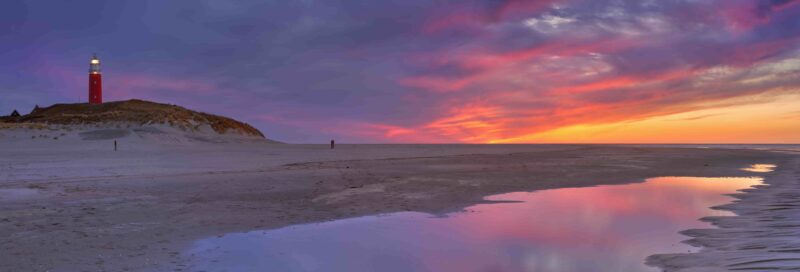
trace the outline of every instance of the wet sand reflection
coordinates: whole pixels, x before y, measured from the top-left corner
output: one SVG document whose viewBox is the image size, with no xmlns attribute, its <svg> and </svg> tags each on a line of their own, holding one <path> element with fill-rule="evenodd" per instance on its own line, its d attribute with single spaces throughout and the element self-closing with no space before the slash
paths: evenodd
<svg viewBox="0 0 800 272">
<path fill-rule="evenodd" d="M 730 215 L 726 212 L 712 210 L 708 207 L 730 202 L 732 198 L 723 195 L 761 183 L 759 178 L 723 178 L 659 177 L 636 184 L 558 189 L 530 192 L 521 192 L 492 196 L 487 199 L 522 201 L 515 203 L 481 204 L 466 208 L 467 212 L 449 214 L 444 218 L 413 212 L 356 218 L 317 224 L 302 225 L 267 231 L 258 231 L 215 237 L 199 241 L 187 252 L 196 267 L 209 271 L 381 271 L 656 271 L 644 265 L 644 258 L 655 253 L 684 252 L 697 250 L 679 242 L 684 239 L 678 232 L 685 229 L 710 227 L 697 218 L 712 215 Z"/>
</svg>

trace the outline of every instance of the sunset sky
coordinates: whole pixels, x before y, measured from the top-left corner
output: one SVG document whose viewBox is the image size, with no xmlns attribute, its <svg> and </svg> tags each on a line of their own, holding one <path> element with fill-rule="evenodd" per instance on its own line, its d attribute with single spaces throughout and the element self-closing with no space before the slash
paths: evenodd
<svg viewBox="0 0 800 272">
<path fill-rule="evenodd" d="M 26 114 L 35 105 L 86 101 L 88 60 L 96 52 L 103 64 L 105 101 L 136 98 L 179 105 L 248 122 L 263 131 L 268 138 L 295 143 L 319 143 L 333 138 L 346 143 L 541 143 L 564 142 L 623 143 L 800 143 L 800 0 L 694 0 L 672 1 L 622 0 L 528 1 L 513 0 L 293 1 L 153 1 L 8 1 L 0 10 L 0 115 L 17 109 Z"/>
</svg>

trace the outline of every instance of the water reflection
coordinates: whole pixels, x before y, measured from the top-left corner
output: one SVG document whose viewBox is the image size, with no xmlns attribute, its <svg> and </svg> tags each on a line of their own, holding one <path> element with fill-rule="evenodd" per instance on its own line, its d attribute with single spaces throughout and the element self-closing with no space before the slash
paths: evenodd
<svg viewBox="0 0 800 272">
<path fill-rule="evenodd" d="M 777 165 L 769 164 L 754 164 L 749 167 L 745 168 L 742 168 L 742 170 L 752 172 L 764 173 L 773 171 L 776 166 Z"/>
<path fill-rule="evenodd" d="M 729 202 L 732 198 L 722 195 L 760 183 L 758 178 L 709 178 L 665 177 L 650 179 L 644 183 L 624 185 L 558 189 L 533 192 L 519 192 L 488 197 L 493 200 L 517 200 L 523 202 L 515 203 L 485 204 L 468 207 L 468 212 L 451 214 L 444 218 L 435 218 L 426 214 L 410 212 L 350 219 L 317 224 L 303 225 L 274 230 L 225 235 L 198 241 L 188 253 L 195 267 L 208 271 L 652 271 L 642 263 L 646 256 L 657 253 L 685 252 L 693 249 L 678 242 L 684 239 L 677 231 L 690 228 L 710 227 L 696 219 L 710 215 L 727 215 L 727 212 L 711 210 L 707 207 Z"/>
</svg>

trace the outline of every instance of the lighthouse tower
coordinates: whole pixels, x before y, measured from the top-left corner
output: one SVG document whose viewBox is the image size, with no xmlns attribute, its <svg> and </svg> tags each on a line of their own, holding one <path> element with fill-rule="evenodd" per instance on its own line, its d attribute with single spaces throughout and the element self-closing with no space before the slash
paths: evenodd
<svg viewBox="0 0 800 272">
<path fill-rule="evenodd" d="M 94 55 L 90 61 L 89 76 L 89 104 L 102 104 L 102 82 L 100 66 L 100 62 L 96 55 Z"/>
</svg>

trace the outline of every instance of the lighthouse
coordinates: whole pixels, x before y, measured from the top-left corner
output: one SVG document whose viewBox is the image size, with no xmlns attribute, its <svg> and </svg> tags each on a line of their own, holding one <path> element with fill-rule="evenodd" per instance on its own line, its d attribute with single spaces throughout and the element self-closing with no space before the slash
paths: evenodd
<svg viewBox="0 0 800 272">
<path fill-rule="evenodd" d="M 89 104 L 102 104 L 102 81 L 100 65 L 100 61 L 95 54 L 90 60 L 89 77 Z"/>
</svg>

